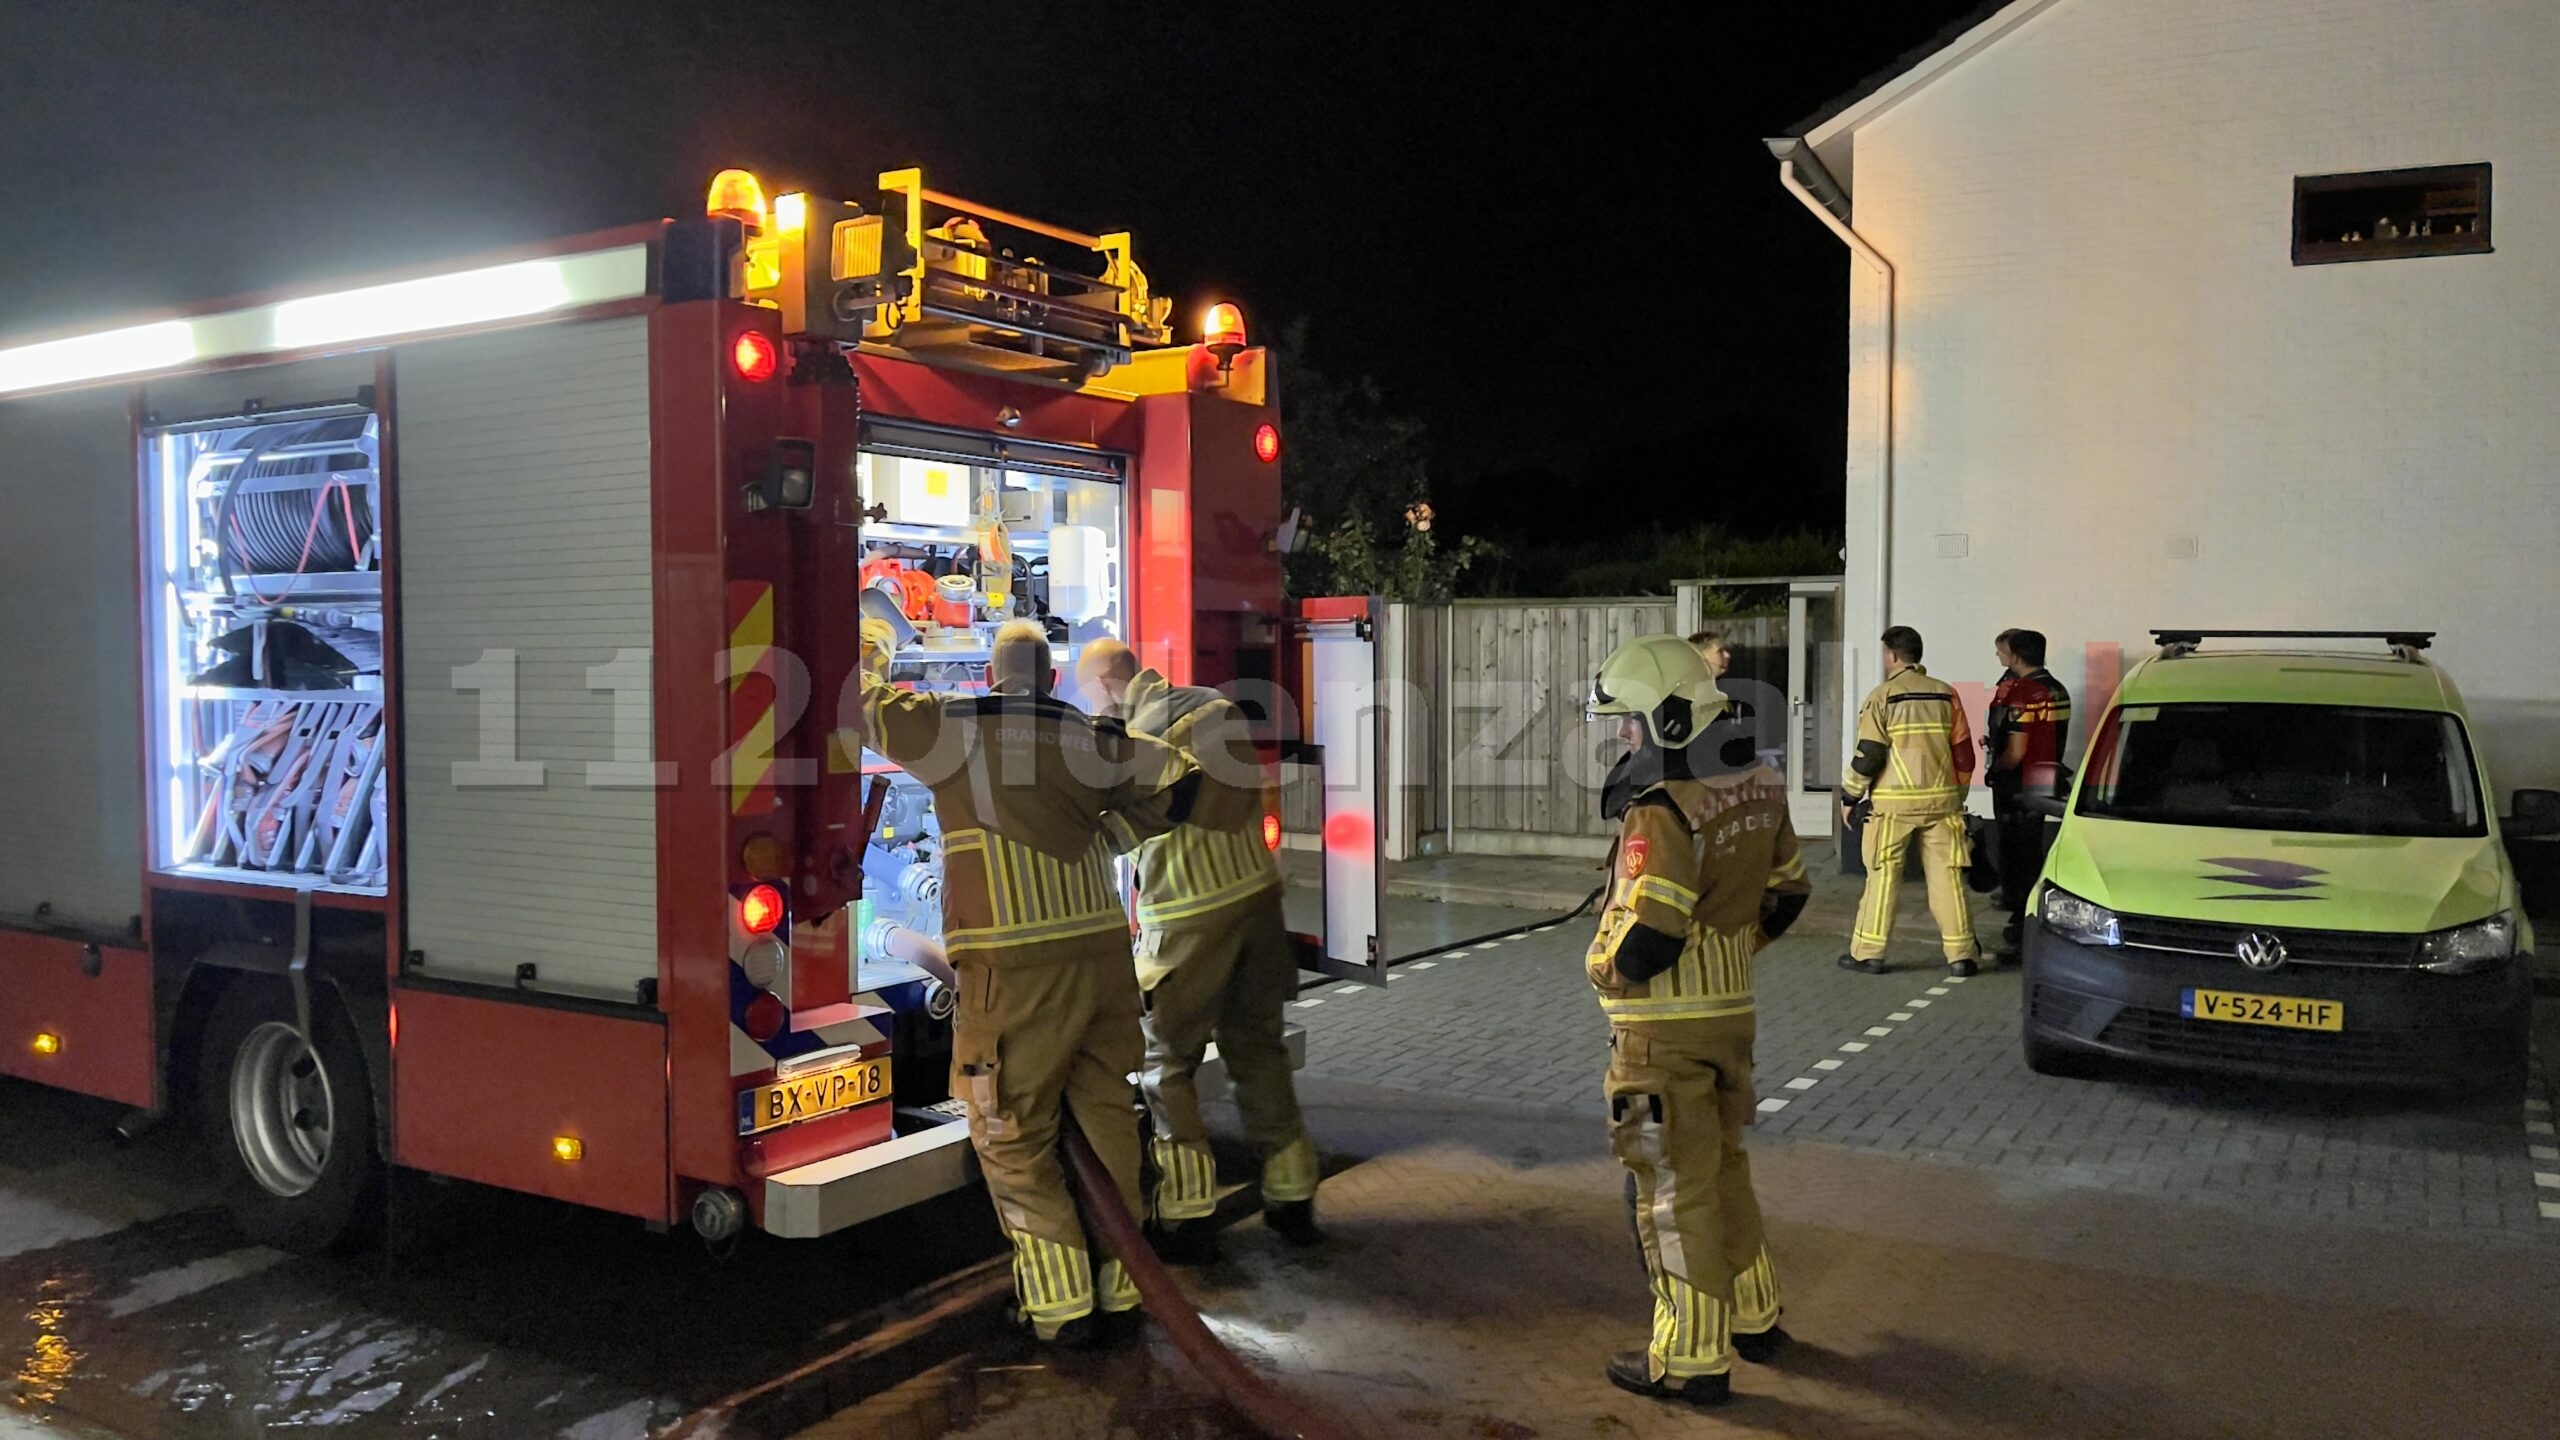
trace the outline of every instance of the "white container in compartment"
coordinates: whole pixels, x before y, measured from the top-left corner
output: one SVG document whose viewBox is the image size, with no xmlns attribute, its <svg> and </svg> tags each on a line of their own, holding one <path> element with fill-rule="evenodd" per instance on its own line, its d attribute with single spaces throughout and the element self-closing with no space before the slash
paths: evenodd
<svg viewBox="0 0 2560 1440">
<path fill-rule="evenodd" d="M 887 506 L 889 521 L 896 524 L 941 527 L 960 527 L 970 522 L 972 505 L 972 474 L 966 465 L 901 456 L 874 455 L 866 457 L 873 472 L 872 499 Z"/>
<path fill-rule="evenodd" d="M 1116 585 L 1103 529 L 1087 525 L 1060 525 L 1050 531 L 1049 601 L 1052 614 L 1072 622 L 1088 621 L 1106 613 L 1110 607 Z"/>
</svg>

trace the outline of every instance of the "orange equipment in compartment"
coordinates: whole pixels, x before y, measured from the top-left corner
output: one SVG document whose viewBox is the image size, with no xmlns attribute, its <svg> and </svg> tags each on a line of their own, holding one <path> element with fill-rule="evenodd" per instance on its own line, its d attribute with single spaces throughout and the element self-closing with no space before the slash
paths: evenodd
<svg viewBox="0 0 2560 1440">
<path fill-rule="evenodd" d="M 894 591 L 901 610 L 910 620 L 921 622 L 932 619 L 935 599 L 934 578 L 899 558 L 883 556 L 865 562 L 860 568 L 859 579 L 863 587 Z"/>
</svg>

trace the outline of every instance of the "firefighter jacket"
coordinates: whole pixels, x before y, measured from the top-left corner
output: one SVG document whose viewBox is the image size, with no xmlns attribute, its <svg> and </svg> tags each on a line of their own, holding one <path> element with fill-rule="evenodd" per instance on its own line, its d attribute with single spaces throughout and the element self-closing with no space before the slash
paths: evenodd
<svg viewBox="0 0 2560 1440">
<path fill-rule="evenodd" d="M 1911 664 L 1871 691 L 1860 707 L 1855 748 L 1842 779 L 1843 792 L 1849 800 L 1870 799 L 1875 814 L 1929 817 L 1951 815 L 1963 810 L 1977 752 L 1966 715 L 1952 687 Z"/>
<path fill-rule="evenodd" d="M 1623 814 L 1607 904 L 1586 959 L 1587 971 L 1612 1024 L 1657 1024 L 1750 1015 L 1754 1008 L 1752 964 L 1758 950 L 1794 920 L 1811 888 L 1788 816 L 1784 781 L 1772 767 L 1758 765 L 1735 775 L 1665 781 L 1640 793 Z"/>
<path fill-rule="evenodd" d="M 862 706 L 869 747 L 907 770 L 930 789 L 942 830 L 944 943 L 956 962 L 974 957 L 1003 966 L 1093 956 L 1128 962 L 1128 920 L 1113 883 L 1104 817 L 1115 817 L 1117 831 L 1143 839 L 1165 834 L 1187 818 L 1200 782 L 1192 759 L 1158 739 L 1131 735 L 1115 720 L 1097 720 L 1053 697 L 927 694 L 897 690 L 874 678 L 867 683 Z"/>
<path fill-rule="evenodd" d="M 2039 667 L 2027 675 L 2007 675 L 1995 689 L 1987 716 L 1983 746 L 1985 778 L 1997 789 L 2014 790 L 2022 787 L 2051 793 L 2061 789 L 2067 772 L 2061 761 L 2073 712 L 2069 692 L 2048 670 Z M 2024 736 L 2023 754 L 2018 765 L 2004 769 L 2002 761 L 2011 736 Z"/>
<path fill-rule="evenodd" d="M 1203 778 L 1193 821 L 1154 839 L 1142 839 L 1118 815 L 1105 819 L 1115 849 L 1130 853 L 1136 870 L 1137 918 L 1145 929 L 1183 928 L 1224 919 L 1217 913 L 1282 883 L 1276 859 L 1261 834 L 1261 766 L 1243 709 L 1211 688 L 1171 686 L 1159 672 L 1147 668 L 1132 680 L 1119 710 L 1133 734 L 1156 736 L 1197 759 Z"/>
</svg>

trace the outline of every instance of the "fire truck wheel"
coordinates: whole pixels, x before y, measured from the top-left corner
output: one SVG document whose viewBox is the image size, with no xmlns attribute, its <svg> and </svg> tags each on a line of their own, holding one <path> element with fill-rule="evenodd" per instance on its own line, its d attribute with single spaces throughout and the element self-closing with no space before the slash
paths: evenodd
<svg viewBox="0 0 2560 1440">
<path fill-rule="evenodd" d="M 377 1150 L 370 1083 L 360 1048 L 337 1004 L 324 993 L 314 994 L 310 1043 L 297 1032 L 290 991 L 277 980 L 243 975 L 231 982 L 208 1021 L 197 1094 L 208 1148 L 224 1170 L 225 1202 L 243 1233 L 261 1244 L 305 1254 L 350 1249 L 368 1240 L 379 1211 L 383 1167 Z"/>
</svg>

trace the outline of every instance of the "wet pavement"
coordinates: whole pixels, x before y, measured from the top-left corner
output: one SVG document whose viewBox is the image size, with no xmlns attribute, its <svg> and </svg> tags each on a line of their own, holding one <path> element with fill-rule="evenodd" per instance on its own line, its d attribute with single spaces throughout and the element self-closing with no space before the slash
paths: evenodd
<svg viewBox="0 0 2560 1440">
<path fill-rule="evenodd" d="M 1607 1390 L 1596 1365 L 1642 1335 L 1643 1298 L 1596 1109 L 1599 1027 L 1576 963 L 1587 919 L 1464 946 L 1400 970 L 1387 988 L 1311 985 L 1288 1015 L 1309 1033 L 1303 1092 L 1326 1163 L 1327 1249 L 1290 1252 L 1254 1222 L 1249 1187 L 1226 1197 L 1228 1260 L 1183 1280 L 1215 1331 L 1249 1363 L 1369 1437 L 2088 1435 L 2548 1435 L 2560 1432 L 2560 1178 L 2547 1098 L 2258 1096 L 2134 1076 L 2065 1082 L 2029 1075 L 2014 1056 L 2015 976 L 1850 976 L 1829 965 L 1849 897 L 1826 880 L 1799 931 L 1763 957 L 1760 1123 L 1751 1142 L 1801 1356 L 1736 1378 L 1745 1398 L 1713 1421 Z M 1112 1353 L 1053 1356 L 1005 1326 L 995 1230 L 978 1195 L 959 1195 L 822 1242 L 751 1241 L 718 1258 L 690 1236 L 470 1186 L 429 1185 L 406 1201 L 403 1252 L 310 1260 L 247 1246 L 229 1229 L 182 1130 L 112 1147 L 115 1108 L 0 1080 L 0 1440 L 173 1440 L 260 1435 L 872 1440 L 1199 1440 L 1252 1434 L 1157 1336 Z M 1391 948 L 1399 954 L 1553 919 L 1553 912 L 1391 899 Z M 1221 1154 L 1231 1183 L 1252 1173 L 1250 1156 Z"/>
<path fill-rule="evenodd" d="M 995 1252 L 996 1235 L 981 1198 L 959 1195 L 817 1243 L 752 1238 L 721 1259 L 686 1232 L 658 1236 L 627 1220 L 468 1186 L 437 1186 L 411 1203 L 408 1252 L 310 1260 L 244 1245 L 223 1218 L 181 1131 L 164 1128 L 123 1153 L 105 1141 L 115 1108 L 4 1080 L 0 1084 L 0 1353 L 14 1381 L 0 1412 L 17 1426 L 39 1416 L 135 1439 L 250 1436 L 286 1430 L 330 1436 L 503 1437 L 558 1434 L 577 1440 L 628 1440 L 842 1344 L 875 1305 Z"/>
</svg>

